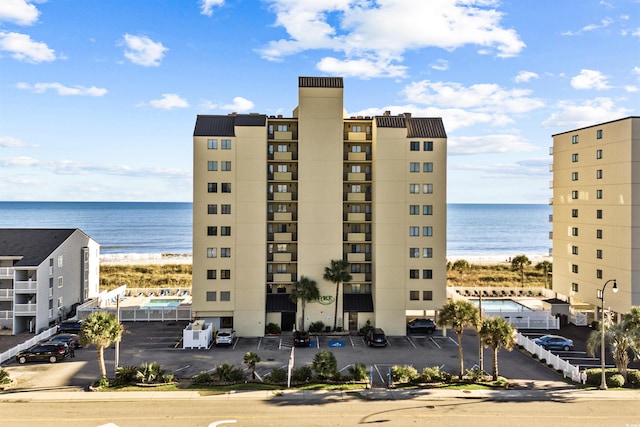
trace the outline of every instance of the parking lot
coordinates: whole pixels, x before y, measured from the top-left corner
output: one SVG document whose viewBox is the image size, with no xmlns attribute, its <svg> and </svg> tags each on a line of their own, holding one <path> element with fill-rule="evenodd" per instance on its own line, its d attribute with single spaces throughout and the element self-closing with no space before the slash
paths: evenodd
<svg viewBox="0 0 640 427">
<path fill-rule="evenodd" d="M 256 371 L 262 377 L 275 368 L 285 368 L 288 363 L 293 345 L 292 334 L 285 332 L 278 336 L 254 337 L 237 337 L 231 346 L 219 347 L 213 346 L 208 349 L 183 349 L 181 339 L 186 322 L 126 322 L 122 341 L 119 346 L 119 366 L 138 366 L 146 362 L 158 362 L 167 372 L 174 373 L 177 378 L 189 378 L 203 371 L 210 371 L 223 362 L 228 362 L 241 367 L 244 354 L 250 351 L 257 353 L 261 359 Z M 375 386 L 383 386 L 390 367 L 394 365 L 411 365 L 420 371 L 425 367 L 438 366 L 445 371 L 458 374 L 458 347 L 455 334 L 448 330 L 446 336 L 440 330 L 432 334 L 413 334 L 406 337 L 396 336 L 388 337 L 389 345 L 385 347 L 369 348 L 362 337 L 357 335 L 330 335 L 312 336 L 312 345 L 307 348 L 294 348 L 294 366 L 310 364 L 318 350 L 332 351 L 338 362 L 338 369 L 344 371 L 353 364 L 362 363 L 371 371 Z M 99 377 L 96 348 L 90 347 L 75 351 L 75 357 L 56 364 L 42 363 L 29 363 L 21 366 L 14 361 L 7 362 L 4 366 L 18 382 L 17 389 L 84 389 Z M 559 381 L 561 376 L 517 349 L 511 352 L 502 350 L 499 354 L 499 374 L 507 378 L 530 384 L 534 381 Z M 465 370 L 479 364 L 478 337 L 474 330 L 468 329 L 463 336 Z M 115 365 L 115 347 L 104 350 L 108 376 L 113 376 Z M 491 372 L 492 349 L 484 349 L 485 370 Z"/>
</svg>

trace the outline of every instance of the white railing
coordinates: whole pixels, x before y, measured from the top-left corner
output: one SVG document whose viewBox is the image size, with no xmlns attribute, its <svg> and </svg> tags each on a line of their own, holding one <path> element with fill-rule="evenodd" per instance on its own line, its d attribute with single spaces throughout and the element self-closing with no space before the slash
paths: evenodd
<svg viewBox="0 0 640 427">
<path fill-rule="evenodd" d="M 182 307 L 160 307 L 148 308 L 142 307 L 140 308 L 120 307 L 120 321 L 125 322 L 130 321 L 134 322 L 169 321 L 192 320 L 192 313 L 191 306 L 186 306 Z M 82 319 L 86 317 L 96 310 L 111 312 L 116 313 L 116 307 L 86 307 L 82 306 L 77 308 L 78 318 Z"/>
<path fill-rule="evenodd" d="M 505 318 L 509 323 L 518 329 L 531 329 L 560 330 L 560 319 L 549 315 L 543 317 L 527 316 L 527 315 L 512 317 L 514 316 L 507 316 L 506 313 L 501 313 L 501 317 Z M 498 315 L 495 313 L 486 313 L 489 315 Z"/>
<path fill-rule="evenodd" d="M 29 304 L 14 304 L 14 310 L 16 314 L 25 315 L 27 315 L 36 314 L 37 310 L 37 304 L 33 303 Z"/>
<path fill-rule="evenodd" d="M 570 309 L 569 322 L 577 326 L 587 326 L 588 324 L 588 317 L 587 313 Z"/>
<path fill-rule="evenodd" d="M 10 267 L 0 267 L 0 277 L 7 278 L 7 277 L 12 278 L 13 278 L 15 271 L 15 269 Z"/>
<path fill-rule="evenodd" d="M 17 291 L 28 291 L 35 292 L 37 289 L 37 281 L 29 280 L 27 281 L 16 281 L 14 285 L 14 289 Z"/>
<path fill-rule="evenodd" d="M 517 344 L 523 347 L 530 353 L 556 370 L 562 372 L 565 378 L 570 377 L 574 382 L 579 382 L 580 371 L 578 366 L 571 365 L 569 362 L 562 359 L 556 355 L 536 344 L 525 336 L 519 333 L 517 335 Z"/>
<path fill-rule="evenodd" d="M 0 354 L 0 363 L 3 363 L 8 360 L 14 357 L 19 352 L 23 350 L 27 349 L 36 344 L 48 338 L 53 335 L 57 332 L 57 326 L 49 329 L 14 347 Z"/>
<path fill-rule="evenodd" d="M 0 310 L 0 320 L 13 320 L 13 311 L 11 310 Z"/>
<path fill-rule="evenodd" d="M 0 299 L 8 299 L 13 300 L 14 294 L 14 293 L 13 289 L 0 289 Z"/>
</svg>

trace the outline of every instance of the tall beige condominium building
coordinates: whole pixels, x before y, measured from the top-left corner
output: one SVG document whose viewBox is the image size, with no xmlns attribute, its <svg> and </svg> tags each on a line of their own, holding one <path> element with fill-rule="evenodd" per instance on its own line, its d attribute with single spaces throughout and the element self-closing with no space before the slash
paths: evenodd
<svg viewBox="0 0 640 427">
<path fill-rule="evenodd" d="M 619 313 L 627 313 L 632 306 L 640 305 L 640 117 L 630 117 L 553 135 L 553 289 L 570 298 L 573 303 L 585 303 L 599 308 L 601 304 L 598 293 L 607 281 L 616 279 L 618 293 L 612 292 L 613 282 L 609 283 L 605 290 L 605 307 Z"/>
<path fill-rule="evenodd" d="M 291 117 L 254 114 L 198 115 L 194 133 L 193 258 L 193 310 L 196 317 L 209 319 L 218 327 L 233 327 L 240 336 L 262 336 L 269 322 L 289 331 L 302 323 L 301 302 L 293 303 L 289 297 L 295 282 L 304 276 L 318 283 L 320 299 L 306 304 L 304 325 L 322 321 L 326 326 L 356 331 L 368 322 L 392 335 L 404 335 L 407 317 L 431 314 L 443 305 L 446 297 L 446 134 L 441 118 L 416 118 L 407 113 L 397 116 L 345 117 L 343 105 L 343 79 L 336 77 L 299 77 L 299 101 Z M 346 260 L 353 280 L 342 285 L 339 297 L 335 298 L 336 284 L 323 280 L 324 270 L 332 260 Z"/>
</svg>

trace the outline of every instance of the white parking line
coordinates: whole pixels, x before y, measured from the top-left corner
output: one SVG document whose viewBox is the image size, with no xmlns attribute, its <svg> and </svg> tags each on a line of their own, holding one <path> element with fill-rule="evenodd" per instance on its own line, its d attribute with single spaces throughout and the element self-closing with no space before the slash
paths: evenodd
<svg viewBox="0 0 640 427">
<path fill-rule="evenodd" d="M 415 348 L 417 348 L 416 346 L 409 336 L 406 336 L 406 338 L 411 345 Z"/>
<path fill-rule="evenodd" d="M 431 341 L 432 342 L 439 348 L 437 349 L 439 349 L 443 348 L 432 338 L 434 337 L 429 337 L 429 338 Z"/>
</svg>

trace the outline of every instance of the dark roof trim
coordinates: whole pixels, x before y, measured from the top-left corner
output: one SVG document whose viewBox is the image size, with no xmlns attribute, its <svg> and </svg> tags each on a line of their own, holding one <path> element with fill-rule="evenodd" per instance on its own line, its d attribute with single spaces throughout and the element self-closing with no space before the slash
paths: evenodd
<svg viewBox="0 0 640 427">
<path fill-rule="evenodd" d="M 76 231 L 83 232 L 78 229 L 0 229 L 0 256 L 7 257 L 21 256 L 22 258 L 13 266 L 39 266 L 43 262 L 64 242 Z"/>
<path fill-rule="evenodd" d="M 441 118 L 418 118 L 402 116 L 376 116 L 375 118 L 377 127 L 382 128 L 407 128 L 407 138 L 447 138 L 443 122 Z"/>
<path fill-rule="evenodd" d="M 332 88 L 343 88 L 343 77 L 299 77 L 299 87 Z"/>
<path fill-rule="evenodd" d="M 640 116 L 629 116 L 627 117 L 618 119 L 605 122 L 579 128 L 554 134 L 551 136 L 553 137 L 564 134 L 578 132 L 583 130 L 600 126 L 602 126 L 621 121 L 632 119 L 640 119 Z"/>
<path fill-rule="evenodd" d="M 235 126 L 266 126 L 267 116 L 262 114 L 232 114 L 230 115 L 198 115 L 197 118 L 193 136 L 228 136 L 232 137 L 235 136 Z"/>
</svg>

